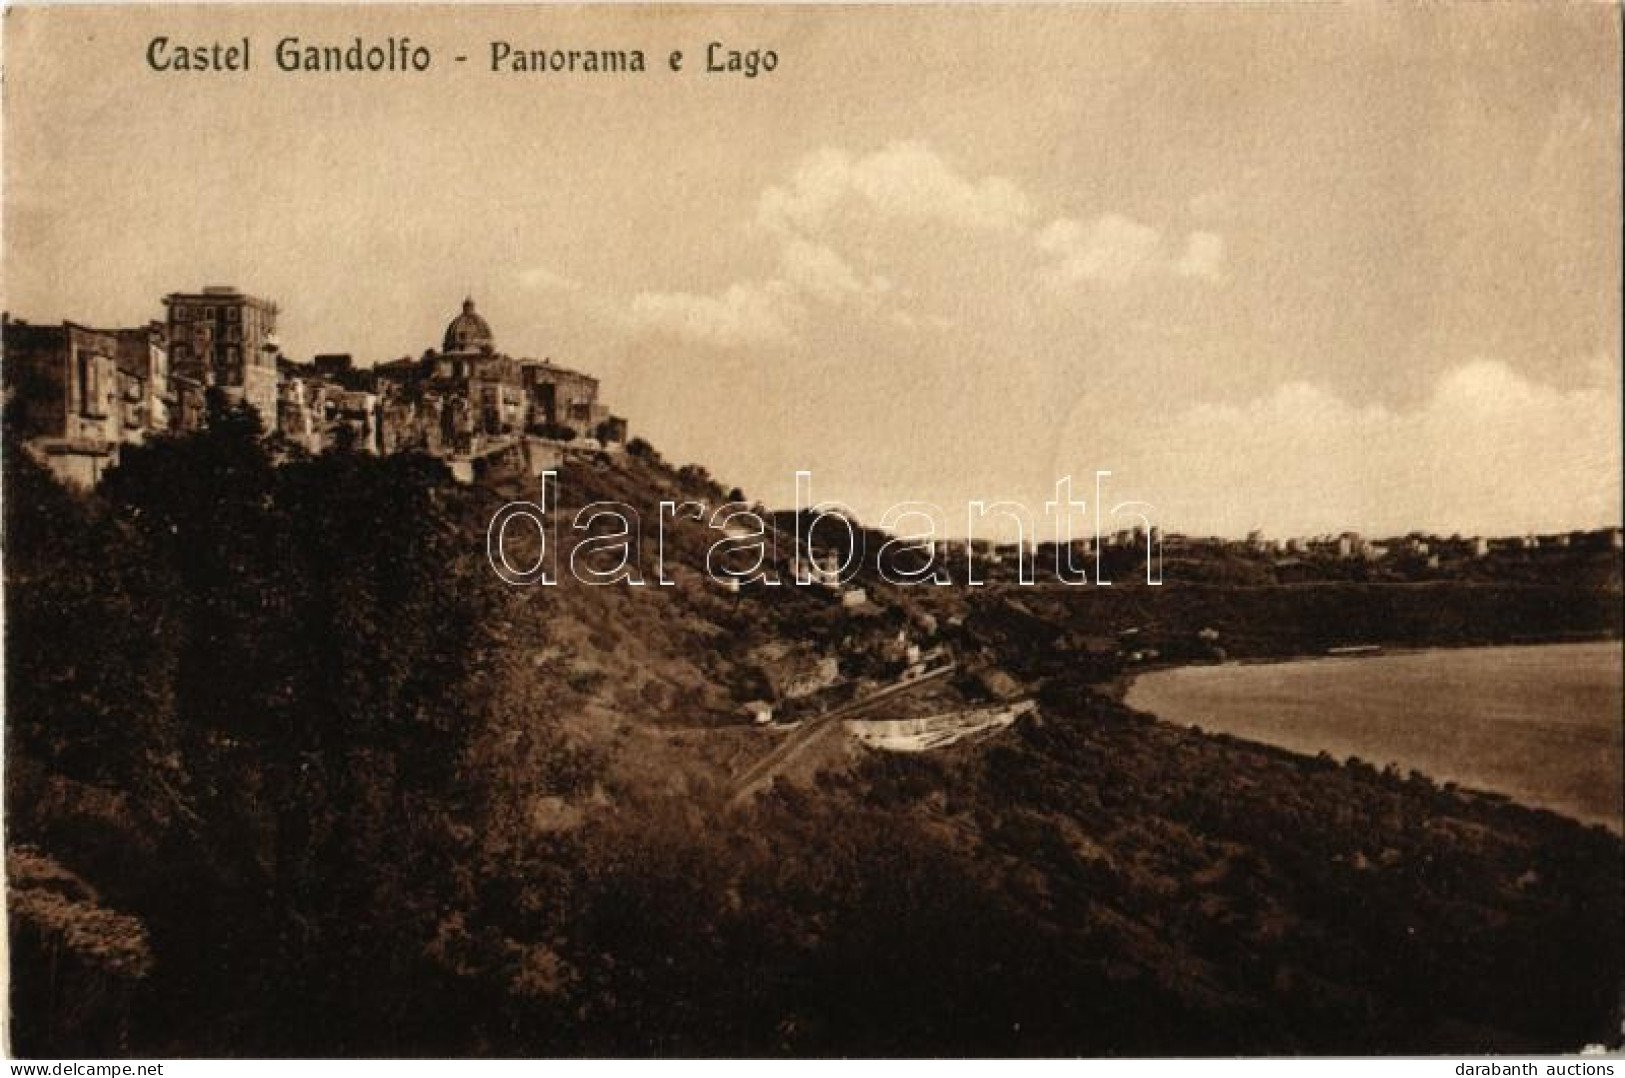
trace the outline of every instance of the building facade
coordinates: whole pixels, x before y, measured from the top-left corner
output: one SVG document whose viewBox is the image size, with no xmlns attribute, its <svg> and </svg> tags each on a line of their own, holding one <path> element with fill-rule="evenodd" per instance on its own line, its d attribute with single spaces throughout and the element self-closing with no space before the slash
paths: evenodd
<svg viewBox="0 0 1625 1078">
<path fill-rule="evenodd" d="M 373 368 L 382 407 L 380 442 L 383 453 L 414 449 L 449 458 L 473 458 L 504 450 L 524 439 L 620 444 L 626 440 L 626 424 L 598 402 L 599 381 L 591 376 L 541 360 L 514 357 L 498 351 L 494 333 L 469 297 L 446 327 L 439 350 L 430 348 L 419 359 L 401 359 Z"/>
<path fill-rule="evenodd" d="M 66 322 L 54 325 L 36 325 L 7 319 L 4 324 L 4 380 L 8 421 L 30 451 L 66 485 L 92 487 L 118 459 L 118 449 L 125 439 L 125 404 L 120 379 L 118 338 L 113 334 Z"/>
<path fill-rule="evenodd" d="M 124 426 L 124 442 L 138 443 L 149 433 L 170 431 L 175 396 L 169 368 L 166 329 L 157 322 L 141 327 L 109 331 L 116 341 Z"/>
<path fill-rule="evenodd" d="M 170 344 L 170 362 L 176 373 L 225 392 L 229 399 L 253 404 L 269 428 L 275 425 L 278 412 L 278 385 L 276 324 L 278 309 L 274 302 L 242 292 L 231 286 L 207 286 L 199 293 L 171 293 L 162 299 L 167 311 L 167 333 Z"/>
</svg>

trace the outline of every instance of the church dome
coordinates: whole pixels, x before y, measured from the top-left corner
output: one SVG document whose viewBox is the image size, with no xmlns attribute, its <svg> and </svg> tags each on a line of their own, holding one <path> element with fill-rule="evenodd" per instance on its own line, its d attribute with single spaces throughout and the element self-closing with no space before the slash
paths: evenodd
<svg viewBox="0 0 1625 1078">
<path fill-rule="evenodd" d="M 467 298 L 463 303 L 461 313 L 449 323 L 445 332 L 442 352 L 490 351 L 495 347 L 489 324 L 475 310 L 474 300 Z"/>
</svg>

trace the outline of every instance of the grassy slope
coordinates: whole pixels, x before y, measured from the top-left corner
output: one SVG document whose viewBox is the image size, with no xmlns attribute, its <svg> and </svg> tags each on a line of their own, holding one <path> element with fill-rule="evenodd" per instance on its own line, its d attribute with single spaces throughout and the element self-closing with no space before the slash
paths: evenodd
<svg viewBox="0 0 1625 1078">
<path fill-rule="evenodd" d="M 730 647 L 742 635 L 795 634 L 806 622 L 835 617 L 799 588 L 724 600 L 695 579 L 676 589 L 559 589 L 557 631 L 598 640 L 591 659 L 606 677 L 585 710 L 620 725 L 612 755 L 621 798 L 705 832 L 694 855 L 714 867 L 721 888 L 761 919 L 799 923 L 787 859 L 837 865 L 812 902 L 868 941 L 863 975 L 919 979 L 881 993 L 887 1005 L 848 1014 L 812 982 L 786 987 L 778 1006 L 798 1017 L 735 1032 L 738 1043 L 687 1042 L 691 1049 L 855 1052 L 1449 1051 L 1575 1048 L 1616 1029 L 1614 983 L 1621 963 L 1620 841 L 1547 814 L 1439 790 L 1424 777 L 1383 774 L 1153 722 L 1067 679 L 1066 634 L 1142 626 L 1147 636 L 1174 642 L 1211 623 L 1243 654 L 1280 654 L 1351 642 L 1464 643 L 1611 625 L 1618 608 L 1591 586 L 1480 583 L 1419 588 L 1347 583 L 1322 588 L 1002 589 L 892 589 L 870 577 L 863 582 L 884 601 L 966 619 L 955 643 L 1047 689 L 1043 716 L 998 739 L 924 759 L 834 754 L 834 771 L 739 814 L 724 813 L 717 794 L 769 736 L 727 727 L 727 691 L 745 676 Z M 1008 938 L 937 939 L 935 930 L 982 933 L 976 925 L 915 924 L 909 912 L 848 894 L 893 855 L 925 858 L 996 911 Z M 565 475 L 576 496 L 637 501 L 665 482 L 659 471 L 631 461 L 625 470 Z M 921 990 L 958 947 L 1011 1021 L 964 1013 L 993 1005 Z M 816 970 L 839 942 L 816 936 L 789 964 Z M 1006 943 L 1037 965 L 1017 975 L 998 956 Z M 677 548 L 692 564 L 706 536 L 691 536 Z"/>
</svg>

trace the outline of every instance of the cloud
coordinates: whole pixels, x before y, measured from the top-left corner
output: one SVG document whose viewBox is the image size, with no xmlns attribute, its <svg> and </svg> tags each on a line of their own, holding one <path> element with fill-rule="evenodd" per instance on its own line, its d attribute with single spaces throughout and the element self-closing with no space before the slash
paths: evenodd
<svg viewBox="0 0 1625 1078">
<path fill-rule="evenodd" d="M 1174 265 L 1174 270 L 1179 276 L 1204 278 L 1210 280 L 1220 279 L 1224 256 L 1224 243 L 1222 237 L 1212 232 L 1192 232 L 1188 238 L 1186 249 Z"/>
<path fill-rule="evenodd" d="M 773 232 L 816 235 L 838 218 L 868 213 L 890 220 L 932 221 L 975 230 L 1014 231 L 1023 228 L 1032 211 L 1029 200 L 1016 184 L 1001 177 L 967 178 L 923 142 L 895 142 L 873 153 L 857 157 L 841 149 L 825 148 L 802 159 L 788 184 L 767 189 L 759 199 L 758 222 Z"/>
<path fill-rule="evenodd" d="M 1040 269 L 1040 276 L 1050 287 L 1063 288 L 1085 282 L 1115 286 L 1142 279 L 1169 274 L 1190 278 L 1219 280 L 1224 257 L 1224 241 L 1218 234 L 1206 231 L 1189 233 L 1183 253 L 1176 258 L 1169 258 L 1163 236 L 1157 228 L 1116 213 L 1106 213 L 1087 223 L 1069 217 L 1055 220 L 1038 232 L 1034 240 L 1039 251 L 1051 257 L 1051 261 Z"/>
<path fill-rule="evenodd" d="M 728 348 L 785 344 L 795 341 L 806 318 L 809 299 L 836 305 L 853 296 L 883 294 L 891 288 L 890 281 L 878 276 L 863 277 L 832 247 L 799 238 L 787 239 L 780 256 L 780 276 L 764 280 L 737 283 L 714 295 L 679 292 L 643 292 L 632 300 L 632 322 L 637 329 L 675 335 L 691 341 Z"/>
<path fill-rule="evenodd" d="M 714 296 L 680 292 L 643 292 L 634 297 L 632 304 L 633 321 L 643 329 L 667 333 L 695 342 L 729 348 L 781 344 L 795 339 L 795 325 L 804 313 L 790 285 L 774 279 L 764 283 L 739 283 Z"/>
<path fill-rule="evenodd" d="M 631 323 L 635 330 L 678 334 L 689 340 L 727 347 L 793 343 L 821 309 L 841 307 L 851 316 L 904 332 L 943 326 L 945 318 L 973 303 L 986 309 L 985 275 L 997 274 L 1025 283 L 1033 272 L 1055 289 L 1087 282 L 1111 286 L 1158 275 L 1214 280 L 1221 276 L 1225 243 L 1215 232 L 1192 232 L 1175 258 L 1159 229 L 1112 212 L 1087 221 L 1061 217 L 1035 232 L 1031 199 L 1014 183 L 1000 176 L 969 176 L 925 143 L 904 140 L 865 155 L 828 147 L 802 156 L 784 182 L 768 186 L 758 197 L 754 226 L 777 247 L 777 267 L 715 294 L 649 290 L 632 298 Z M 946 265 L 939 252 L 949 229 L 960 256 Z"/>
<path fill-rule="evenodd" d="M 1564 389 L 1529 379 L 1504 363 L 1478 359 L 1445 372 L 1426 399 L 1407 409 L 1355 404 L 1313 383 L 1292 382 L 1246 404 L 1203 404 L 1174 413 L 1167 421 L 1118 435 L 1115 459 L 1102 464 L 1124 477 L 1132 474 L 1145 497 L 1160 507 L 1169 530 L 1237 535 L 1257 526 L 1280 535 L 1330 533 L 1350 528 L 1376 534 L 1398 534 L 1414 529 L 1504 534 L 1619 523 L 1621 466 L 1617 435 L 1621 419 L 1618 374 L 1611 386 Z M 1100 446 L 1098 432 L 1083 431 L 1081 416 L 1065 444 Z"/>
<path fill-rule="evenodd" d="M 1117 285 L 1153 270 L 1162 241 L 1158 230 L 1118 214 L 1105 214 L 1088 225 L 1070 218 L 1056 220 L 1042 230 L 1036 238 L 1037 249 L 1058 259 L 1044 271 L 1047 281 L 1056 286 L 1085 281 L 1099 281 Z"/>
<path fill-rule="evenodd" d="M 837 299 L 843 296 L 865 291 L 868 287 L 859 277 L 847 261 L 829 246 L 797 238 L 786 243 L 781 259 L 784 275 L 789 282 L 824 299 Z"/>
<path fill-rule="evenodd" d="M 631 322 L 636 329 L 674 334 L 689 340 L 724 347 L 776 345 L 794 341 L 812 303 L 840 305 L 856 297 L 867 297 L 866 310 L 887 317 L 888 324 L 906 328 L 920 324 L 912 317 L 897 318 L 877 300 L 895 289 L 891 277 L 873 270 L 874 244 L 865 252 L 867 267 L 838 248 L 837 234 L 855 232 L 872 239 L 879 226 L 891 224 L 919 230 L 921 225 L 950 225 L 977 231 L 1019 231 L 1030 211 L 1026 196 L 1009 181 L 996 177 L 970 180 L 923 143 L 901 141 L 869 155 L 856 156 L 839 149 L 822 149 L 801 159 L 787 183 L 770 187 L 760 195 L 756 222 L 780 243 L 778 277 L 738 283 L 719 293 L 643 292 L 632 298 Z M 539 286 L 551 281 L 544 271 L 533 271 Z"/>
</svg>

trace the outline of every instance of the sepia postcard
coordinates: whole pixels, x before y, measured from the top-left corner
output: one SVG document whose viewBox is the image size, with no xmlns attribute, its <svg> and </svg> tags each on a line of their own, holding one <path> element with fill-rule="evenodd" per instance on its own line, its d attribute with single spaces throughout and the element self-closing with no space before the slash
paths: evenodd
<svg viewBox="0 0 1625 1078">
<path fill-rule="evenodd" d="M 35 1060 L 1577 1056 L 1550 1073 L 1609 1075 L 1625 1032 L 1625 553 L 1622 549 L 1621 7 L 1616 3 L 857 5 L 14 5 L 3 13 L 3 500 L 6 1051 Z"/>
</svg>

